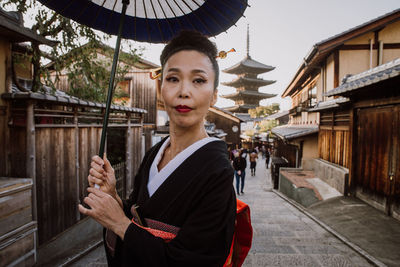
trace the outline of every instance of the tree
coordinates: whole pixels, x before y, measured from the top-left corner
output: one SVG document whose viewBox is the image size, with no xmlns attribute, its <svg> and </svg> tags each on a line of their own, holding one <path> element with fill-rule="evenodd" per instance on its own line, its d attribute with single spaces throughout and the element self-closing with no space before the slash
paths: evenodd
<svg viewBox="0 0 400 267">
<path fill-rule="evenodd" d="M 250 109 L 248 112 L 252 118 L 259 118 L 268 116 L 277 112 L 280 110 L 280 107 L 278 103 L 272 103 L 271 105 L 265 106 L 261 106 L 257 107 L 254 109 Z"/>
<path fill-rule="evenodd" d="M 108 87 L 109 74 L 110 70 L 109 64 L 105 64 L 95 59 L 93 54 L 79 49 L 85 43 L 95 45 L 110 38 L 107 34 L 98 35 L 93 29 L 75 22 L 56 13 L 42 5 L 37 0 L 3 0 L 0 4 L 1 8 L 11 8 L 21 12 L 23 16 L 32 18 L 33 22 L 30 28 L 39 35 L 52 40 L 57 40 L 58 44 L 48 51 L 41 50 L 38 44 L 34 43 L 31 44 L 32 48 L 33 81 L 32 91 L 38 91 L 42 86 L 41 81 L 54 88 L 54 80 L 50 79 L 48 72 L 43 63 L 44 58 L 51 60 L 54 64 L 57 75 L 61 69 L 66 67 L 70 70 L 71 84 L 71 89 L 70 94 L 89 100 L 102 101 L 106 98 L 104 90 Z M 119 68 L 116 81 L 119 80 L 123 73 L 123 68 Z M 75 51 L 74 57 L 64 57 L 60 56 L 71 52 Z M 136 54 L 136 50 L 131 49 L 130 53 Z"/>
</svg>

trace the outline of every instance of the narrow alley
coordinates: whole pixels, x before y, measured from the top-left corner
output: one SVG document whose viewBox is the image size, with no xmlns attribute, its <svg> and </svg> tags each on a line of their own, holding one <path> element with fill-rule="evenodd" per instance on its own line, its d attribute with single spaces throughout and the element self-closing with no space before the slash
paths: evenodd
<svg viewBox="0 0 400 267">
<path fill-rule="evenodd" d="M 244 263 L 243 267 L 281 266 L 372 266 L 361 256 L 345 244 L 274 192 L 272 190 L 270 175 L 270 170 L 265 168 L 263 160 L 259 158 L 256 172 L 256 176 L 251 176 L 249 167 L 246 171 L 246 176 L 244 194 L 239 196 L 239 198 L 250 205 L 253 229 L 253 240 L 252 247 Z M 72 264 L 66 264 L 65 266 L 81 267 L 88 266 L 94 267 L 107 266 L 103 247 L 102 245 Z"/>
</svg>

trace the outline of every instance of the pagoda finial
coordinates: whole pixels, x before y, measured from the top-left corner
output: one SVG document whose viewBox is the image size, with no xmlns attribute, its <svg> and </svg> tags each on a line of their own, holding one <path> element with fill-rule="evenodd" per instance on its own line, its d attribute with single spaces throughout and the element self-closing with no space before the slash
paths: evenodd
<svg viewBox="0 0 400 267">
<path fill-rule="evenodd" d="M 249 52 L 249 44 L 250 46 L 249 42 L 250 44 L 249 37 L 249 24 L 247 24 L 247 57 L 250 57 Z"/>
</svg>

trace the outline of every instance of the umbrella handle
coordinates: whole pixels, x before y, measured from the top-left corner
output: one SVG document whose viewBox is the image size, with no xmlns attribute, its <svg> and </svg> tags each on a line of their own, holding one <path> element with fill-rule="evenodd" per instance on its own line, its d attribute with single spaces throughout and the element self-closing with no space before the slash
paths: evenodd
<svg viewBox="0 0 400 267">
<path fill-rule="evenodd" d="M 128 4 L 129 4 L 129 0 L 122 0 L 123 4 L 120 21 L 116 43 L 116 47 L 115 47 L 112 67 L 110 77 L 107 97 L 106 108 L 103 121 L 102 133 L 101 136 L 99 152 L 99 155 L 102 159 L 104 155 L 106 137 L 107 131 L 110 108 L 112 100 L 114 82 L 117 65 L 119 55 L 121 39 L 122 31 L 123 29 L 125 16 Z M 95 184 L 95 188 L 99 189 L 100 188 L 98 184 Z"/>
</svg>

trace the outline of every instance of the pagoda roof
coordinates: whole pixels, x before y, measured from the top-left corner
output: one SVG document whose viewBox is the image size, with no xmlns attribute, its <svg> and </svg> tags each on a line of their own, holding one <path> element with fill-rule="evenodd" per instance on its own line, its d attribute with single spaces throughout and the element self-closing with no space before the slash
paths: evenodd
<svg viewBox="0 0 400 267">
<path fill-rule="evenodd" d="M 234 87 L 239 87 L 249 85 L 254 85 L 260 87 L 275 83 L 277 81 L 271 80 L 265 80 L 257 78 L 239 77 L 229 82 L 222 82 L 223 85 Z"/>
<path fill-rule="evenodd" d="M 230 67 L 223 70 L 222 71 L 226 73 L 235 74 L 251 73 L 258 74 L 265 73 L 275 69 L 275 67 L 267 65 L 264 64 L 252 59 L 250 56 L 246 56 L 243 60 L 236 64 Z"/>
<path fill-rule="evenodd" d="M 239 91 L 231 94 L 223 95 L 220 97 L 231 99 L 236 99 L 248 96 L 255 98 L 264 99 L 274 97 L 277 95 L 275 94 L 269 94 L 263 93 L 256 91 L 252 91 L 246 90 L 248 91 Z"/>
<path fill-rule="evenodd" d="M 250 104 L 240 104 L 242 105 L 237 105 L 229 107 L 223 108 L 226 110 L 231 112 L 235 112 L 246 111 L 246 113 L 249 109 L 253 109 L 259 106 L 260 105 Z"/>
</svg>

